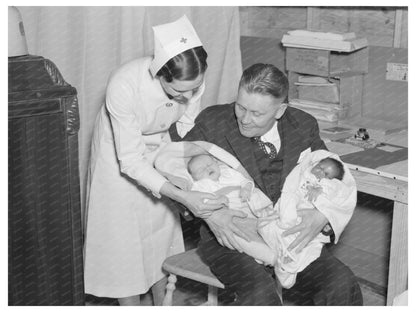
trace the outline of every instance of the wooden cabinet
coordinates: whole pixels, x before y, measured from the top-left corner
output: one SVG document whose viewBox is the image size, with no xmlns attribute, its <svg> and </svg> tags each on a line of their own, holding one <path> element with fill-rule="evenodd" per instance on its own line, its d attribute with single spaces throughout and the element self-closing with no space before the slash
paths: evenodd
<svg viewBox="0 0 416 312">
<path fill-rule="evenodd" d="M 78 157 L 78 141 L 79 119 L 76 89 L 65 82 L 58 70 L 52 62 L 42 57 L 29 55 L 19 57 L 9 58 L 8 65 L 9 70 L 8 105 L 8 177 L 9 181 L 8 196 L 8 249 L 9 305 L 84 305 L 82 244 L 82 235 Z"/>
</svg>

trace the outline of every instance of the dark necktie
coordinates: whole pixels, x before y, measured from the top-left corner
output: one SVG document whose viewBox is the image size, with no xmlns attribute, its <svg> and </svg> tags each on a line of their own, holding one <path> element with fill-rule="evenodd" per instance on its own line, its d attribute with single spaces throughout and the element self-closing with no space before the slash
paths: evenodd
<svg viewBox="0 0 416 312">
<path fill-rule="evenodd" d="M 262 150 L 268 157 L 268 158 L 273 159 L 277 157 L 277 151 L 275 147 L 272 143 L 268 142 L 264 142 L 259 138 L 261 137 L 254 137 L 253 139 L 259 146 Z M 266 149 L 266 145 L 269 148 L 270 152 Z"/>
</svg>

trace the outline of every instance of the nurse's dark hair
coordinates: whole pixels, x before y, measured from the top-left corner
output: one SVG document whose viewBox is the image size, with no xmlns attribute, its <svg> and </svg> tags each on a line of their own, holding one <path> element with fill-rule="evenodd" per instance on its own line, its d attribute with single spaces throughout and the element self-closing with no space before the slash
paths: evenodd
<svg viewBox="0 0 416 312">
<path fill-rule="evenodd" d="M 239 84 L 239 89 L 242 88 L 248 93 L 256 93 L 264 95 L 269 95 L 279 99 L 283 98 L 286 99 L 288 92 L 288 80 L 285 74 L 276 67 L 274 65 L 258 63 L 251 66 L 244 70 L 242 77 Z"/>
<path fill-rule="evenodd" d="M 194 48 L 189 49 L 179 54 L 172 58 L 157 72 L 156 76 L 163 76 L 167 82 L 171 82 L 173 79 L 183 81 L 190 81 L 196 79 L 200 74 L 204 74 L 207 68 L 207 53 L 203 47 L 199 46 Z"/>
</svg>

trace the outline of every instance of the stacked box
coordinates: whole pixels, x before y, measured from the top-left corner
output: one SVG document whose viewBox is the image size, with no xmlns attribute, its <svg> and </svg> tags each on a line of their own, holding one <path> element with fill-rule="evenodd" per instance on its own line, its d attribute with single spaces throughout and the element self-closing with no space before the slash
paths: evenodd
<svg viewBox="0 0 416 312">
<path fill-rule="evenodd" d="M 368 73 L 368 47 L 348 53 L 314 49 L 292 48 L 287 47 L 286 50 L 286 70 L 306 74 L 325 77 L 331 77 L 338 74 L 348 72 L 355 72 Z"/>
<path fill-rule="evenodd" d="M 359 72 L 347 72 L 339 74 L 331 78 L 332 86 L 303 86 L 295 85 L 298 81 L 300 74 L 295 72 L 289 71 L 288 77 L 289 81 L 289 100 L 298 99 L 318 102 L 321 104 L 338 104 L 341 108 L 346 110 L 346 113 L 340 118 L 343 119 L 361 115 L 362 99 L 364 78 L 364 74 Z"/>
<path fill-rule="evenodd" d="M 330 103 L 340 103 L 339 92 L 339 86 L 336 82 L 332 82 L 327 84 L 317 84 L 313 85 L 307 84 L 301 84 L 295 83 L 295 87 L 298 93 L 298 98 L 307 100 L 323 102 Z"/>
<path fill-rule="evenodd" d="M 309 101 L 316 102 L 318 108 L 327 103 L 330 108 L 335 104 L 339 106 L 338 120 L 359 116 L 361 117 L 364 76 L 368 71 L 368 48 L 364 48 L 359 50 L 348 53 L 342 53 L 331 51 L 313 49 L 291 48 L 286 48 L 286 68 L 288 72 L 289 86 L 289 102 L 294 100 L 309 103 Z M 299 77 L 306 75 L 322 77 L 327 79 L 329 83 L 299 83 Z M 316 107 L 310 107 L 316 110 Z"/>
</svg>

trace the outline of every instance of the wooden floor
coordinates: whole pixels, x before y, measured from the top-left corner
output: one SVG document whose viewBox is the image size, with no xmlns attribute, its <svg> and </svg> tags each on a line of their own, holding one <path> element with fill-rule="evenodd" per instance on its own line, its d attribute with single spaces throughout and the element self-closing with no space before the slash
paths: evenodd
<svg viewBox="0 0 416 312">
<path fill-rule="evenodd" d="M 207 290 L 205 286 L 199 283 L 179 278 L 177 284 L 177 288 L 174 293 L 173 302 L 174 306 L 197 306 L 206 301 L 206 294 Z M 384 306 L 386 301 L 385 297 L 376 293 L 369 287 L 363 284 L 360 284 L 363 295 L 365 306 Z M 100 298 L 89 295 L 86 296 L 86 306 L 117 306 L 118 304 L 117 300 L 106 298 Z M 219 289 L 219 305 L 226 305 L 231 299 L 225 292 Z M 150 293 L 142 296 L 142 306 L 149 306 L 153 305 L 152 297 Z M 288 302 L 285 302 L 285 305 L 292 305 Z"/>
<path fill-rule="evenodd" d="M 386 301 L 385 291 L 386 287 L 386 264 L 382 260 L 388 256 L 388 244 L 387 237 L 389 234 L 388 229 L 390 226 L 390 204 L 384 200 L 359 193 L 359 197 L 358 206 L 350 223 L 344 232 L 339 245 L 338 250 L 333 250 L 334 254 L 338 257 L 352 269 L 356 275 L 364 277 L 359 279 L 360 285 L 363 295 L 365 306 L 381 306 L 385 305 Z M 173 302 L 174 306 L 190 306 L 199 305 L 206 301 L 206 296 L 207 290 L 206 286 L 199 283 L 178 277 L 177 288 L 174 293 Z M 183 223 L 183 229 L 186 249 L 195 248 L 199 237 L 199 226 L 198 221 Z M 86 304 L 90 306 L 99 306 L 118 305 L 117 300 L 106 298 L 98 298 L 93 296 L 87 295 L 86 300 Z M 233 299 L 226 291 L 219 289 L 219 305 L 225 305 Z M 151 294 L 142 295 L 142 301 L 143 305 L 152 305 L 152 298 Z M 375 234 L 380 240 L 368 240 L 362 238 L 370 236 L 368 231 Z M 376 225 L 378 231 L 374 231 L 369 229 L 369 220 Z M 351 254 L 358 255 L 360 257 L 350 258 Z M 360 233 L 363 229 L 367 231 L 366 233 Z"/>
<path fill-rule="evenodd" d="M 175 290 L 173 298 L 173 306 L 196 306 L 200 305 L 206 301 L 207 286 L 190 280 L 179 277 L 176 285 L 177 289 Z M 86 297 L 86 306 L 118 306 L 118 301 L 110 298 L 100 298 L 88 295 Z M 220 290 L 219 295 L 219 305 L 224 305 L 231 300 L 224 291 Z M 142 305 L 147 306 L 153 305 L 152 297 L 150 293 L 141 296 Z"/>
</svg>

